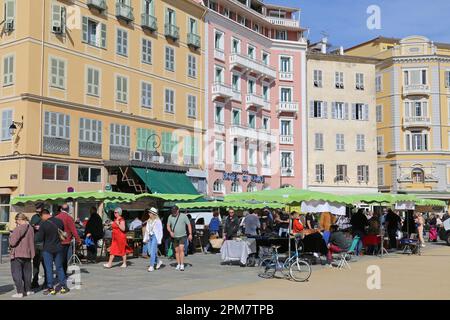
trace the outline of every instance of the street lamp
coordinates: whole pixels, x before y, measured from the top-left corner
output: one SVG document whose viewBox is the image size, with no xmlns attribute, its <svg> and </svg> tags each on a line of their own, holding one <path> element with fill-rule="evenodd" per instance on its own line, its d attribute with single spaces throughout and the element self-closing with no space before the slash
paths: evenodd
<svg viewBox="0 0 450 320">
<path fill-rule="evenodd" d="M 153 149 L 156 150 L 160 147 L 161 143 L 161 138 L 158 134 L 154 133 L 152 134 L 151 134 L 147 137 L 145 147 L 145 153 L 147 157 L 146 166 L 146 180 L 148 180 L 148 176 L 147 178 L 148 173 L 148 169 L 149 155 L 148 146 L 151 138 L 154 138 L 152 145 Z M 146 190 L 147 188 L 147 182 L 146 184 Z"/>
<path fill-rule="evenodd" d="M 18 127 L 21 129 L 23 128 L 23 115 L 22 118 L 22 122 L 20 122 L 12 121 L 12 123 L 9 128 L 9 132 L 11 136 L 14 136 Z"/>
</svg>

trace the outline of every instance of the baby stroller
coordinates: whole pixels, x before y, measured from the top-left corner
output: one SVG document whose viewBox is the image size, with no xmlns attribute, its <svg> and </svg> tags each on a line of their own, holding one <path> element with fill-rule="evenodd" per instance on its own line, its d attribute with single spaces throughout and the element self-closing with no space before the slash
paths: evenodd
<svg viewBox="0 0 450 320">
<path fill-rule="evenodd" d="M 409 255 L 414 254 L 421 255 L 420 248 L 421 246 L 417 236 L 417 234 L 412 233 L 409 238 L 406 237 L 400 240 L 400 243 L 403 247 L 403 253 Z"/>
</svg>

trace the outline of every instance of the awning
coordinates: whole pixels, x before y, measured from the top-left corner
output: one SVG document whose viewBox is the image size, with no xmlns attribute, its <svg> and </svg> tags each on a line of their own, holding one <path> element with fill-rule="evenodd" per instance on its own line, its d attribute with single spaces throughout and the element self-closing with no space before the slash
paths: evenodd
<svg viewBox="0 0 450 320">
<path fill-rule="evenodd" d="M 184 173 L 180 173 L 167 171 L 160 171 L 149 169 L 148 170 L 144 168 L 132 167 L 133 170 L 146 185 L 150 189 L 152 193 L 173 194 L 199 194 L 195 188 L 188 177 Z"/>
</svg>

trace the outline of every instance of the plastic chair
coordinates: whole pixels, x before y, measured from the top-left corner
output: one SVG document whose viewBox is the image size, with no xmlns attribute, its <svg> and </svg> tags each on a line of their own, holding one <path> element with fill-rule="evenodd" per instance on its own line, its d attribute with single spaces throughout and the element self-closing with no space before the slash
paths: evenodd
<svg viewBox="0 0 450 320">
<path fill-rule="evenodd" d="M 360 240 L 360 238 L 359 236 L 355 236 L 350 247 L 347 251 L 340 254 L 340 260 L 337 267 L 339 268 L 337 269 L 342 269 L 345 267 L 349 269 L 351 269 L 351 268 L 347 261 L 347 258 L 350 257 L 356 253 L 356 249 L 358 244 Z"/>
</svg>

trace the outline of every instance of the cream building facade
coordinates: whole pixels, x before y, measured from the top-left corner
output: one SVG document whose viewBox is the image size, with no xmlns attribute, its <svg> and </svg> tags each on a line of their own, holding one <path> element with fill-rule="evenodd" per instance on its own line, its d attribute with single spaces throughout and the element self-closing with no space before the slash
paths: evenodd
<svg viewBox="0 0 450 320">
<path fill-rule="evenodd" d="M 307 55 L 307 97 L 308 103 L 307 126 L 308 141 L 307 146 L 307 172 L 308 188 L 312 190 L 341 194 L 358 193 L 370 193 L 377 192 L 377 184 L 376 175 L 377 169 L 375 103 L 375 59 L 370 59 L 345 55 L 336 52 L 326 53 L 326 43 L 319 44 L 320 50 L 310 49 Z"/>
<path fill-rule="evenodd" d="M 45 193 L 104 189 L 108 183 L 115 190 L 140 193 L 146 189 L 145 183 L 132 168 L 149 167 L 157 173 L 170 172 L 178 173 L 182 181 L 187 174 L 200 192 L 207 190 L 202 153 L 204 129 L 204 67 L 203 20 L 205 9 L 198 1 L 184 0 L 88 0 L 79 1 L 35 0 L 31 1 L 3 0 L 0 14 L 5 16 L 0 42 L 1 73 L 0 98 L 1 131 L 0 150 L 0 174 L 1 220 L 8 220 L 9 200 L 12 196 Z M 13 122 L 17 129 L 12 133 L 9 129 Z"/>
<path fill-rule="evenodd" d="M 430 198 L 449 199 L 450 179 L 450 44 L 436 43 L 422 36 L 412 36 L 402 39 L 396 39 L 380 37 L 358 45 L 347 50 L 349 54 L 367 57 L 373 57 L 381 60 L 377 65 L 376 85 L 377 99 L 378 181 L 380 191 L 387 192 L 416 194 Z"/>
</svg>

